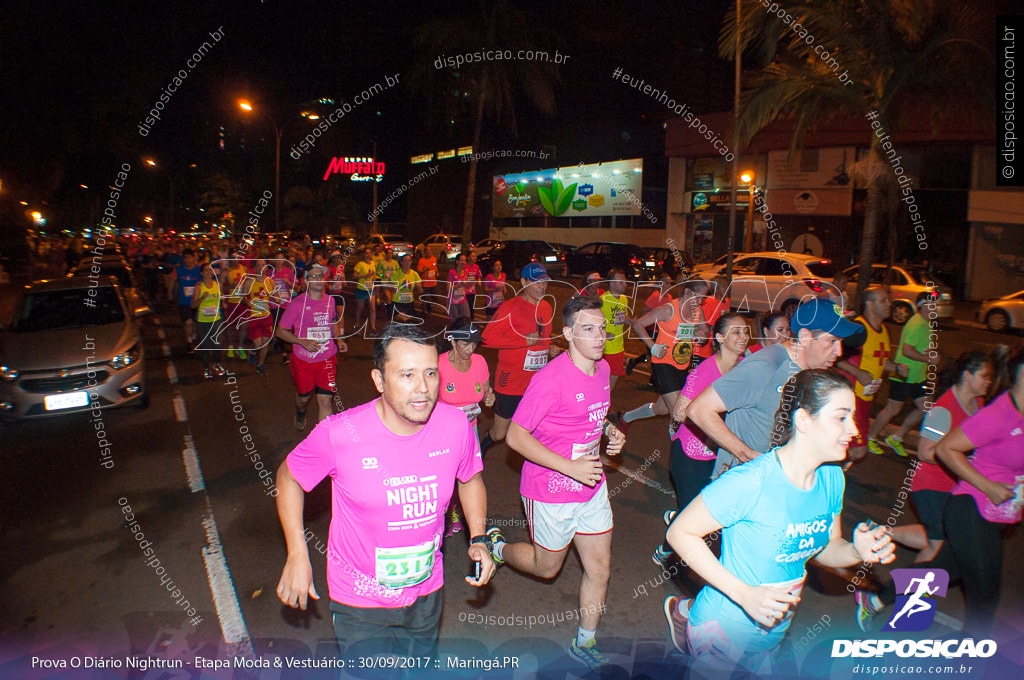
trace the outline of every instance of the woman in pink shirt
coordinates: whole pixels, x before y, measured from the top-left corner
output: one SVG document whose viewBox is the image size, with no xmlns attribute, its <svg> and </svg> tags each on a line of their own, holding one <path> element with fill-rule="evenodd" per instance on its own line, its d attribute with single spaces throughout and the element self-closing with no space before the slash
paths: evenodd
<svg viewBox="0 0 1024 680">
<path fill-rule="evenodd" d="M 693 398 L 739 363 L 743 356 L 750 338 L 749 329 L 745 320 L 739 313 L 728 313 L 719 317 L 713 328 L 714 355 L 701 363 L 689 374 L 672 413 L 672 421 L 680 423 L 671 442 L 670 457 L 672 479 L 675 486 L 679 510 L 686 507 L 710 481 L 716 459 L 717 445 L 696 425 L 686 422 L 686 409 Z M 652 555 L 652 561 L 666 568 L 673 550 L 666 540 Z M 670 523 L 677 511 L 666 511 L 664 517 L 666 524 Z"/>
<path fill-rule="evenodd" d="M 492 318 L 505 299 L 506 274 L 502 270 L 502 265 L 500 260 L 495 260 L 492 264 L 492 272 L 487 275 L 484 283 L 484 287 L 488 297 L 488 301 L 485 313 L 488 320 Z"/>
<path fill-rule="evenodd" d="M 465 253 L 459 253 L 456 257 L 454 266 L 448 273 L 447 280 L 449 287 L 449 295 L 448 299 L 450 319 L 453 326 L 461 319 L 470 319 L 471 315 L 467 299 L 467 289 L 476 285 L 468 283 L 467 259 Z"/>
<path fill-rule="evenodd" d="M 439 400 L 460 408 L 466 415 L 478 438 L 477 419 L 481 411 L 481 403 L 489 407 L 494 404 L 495 394 L 489 382 L 490 375 L 486 360 L 480 355 L 475 354 L 475 350 L 482 339 L 482 332 L 468 321 L 464 321 L 445 334 L 445 339 L 452 344 L 448 352 L 440 354 L 438 363 L 439 381 Z M 448 535 L 461 531 L 463 526 L 456 496 L 450 505 Z"/>
</svg>

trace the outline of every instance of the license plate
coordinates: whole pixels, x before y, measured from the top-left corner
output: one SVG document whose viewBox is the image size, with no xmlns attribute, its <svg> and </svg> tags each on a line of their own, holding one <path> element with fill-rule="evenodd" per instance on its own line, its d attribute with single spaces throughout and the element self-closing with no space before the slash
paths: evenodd
<svg viewBox="0 0 1024 680">
<path fill-rule="evenodd" d="M 546 262 L 553 262 L 557 260 L 556 256 L 545 256 L 545 258 L 544 258 Z"/>
<path fill-rule="evenodd" d="M 651 267 L 655 266 L 655 263 L 652 261 L 646 261 L 645 264 L 646 266 Z"/>
<path fill-rule="evenodd" d="M 44 399 L 45 410 L 50 411 L 86 406 L 89 401 L 87 391 L 78 391 L 70 393 L 46 396 Z"/>
</svg>

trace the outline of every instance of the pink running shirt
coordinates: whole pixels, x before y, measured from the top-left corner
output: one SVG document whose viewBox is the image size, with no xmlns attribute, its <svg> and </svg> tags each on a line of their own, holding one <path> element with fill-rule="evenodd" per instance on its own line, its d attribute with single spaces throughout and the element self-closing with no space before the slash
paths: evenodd
<svg viewBox="0 0 1024 680">
<path fill-rule="evenodd" d="M 324 419 L 287 457 L 288 469 L 307 494 L 326 477 L 331 477 L 332 509 L 328 541 L 327 576 L 330 598 L 344 605 L 368 608 L 402 608 L 442 587 L 444 572 L 440 547 L 445 515 L 457 479 L 465 483 L 482 470 L 479 444 L 463 413 L 455 407 L 438 402 L 428 421 L 416 435 L 397 436 L 384 425 L 377 411 L 378 399 Z"/>
<path fill-rule="evenodd" d="M 297 358 L 310 363 L 324 361 L 337 354 L 337 346 L 333 339 L 333 330 L 331 326 L 337 319 L 337 313 L 335 299 L 324 292 L 320 300 L 313 300 L 306 292 L 291 300 L 280 319 L 280 326 L 290 330 L 301 339 L 312 339 L 324 342 L 317 353 L 311 353 L 298 343 L 293 345 L 293 350 Z"/>
<path fill-rule="evenodd" d="M 987 521 L 999 523 L 1020 523 L 1024 507 L 1024 424 L 1024 418 L 1015 406 L 1008 391 L 963 422 L 959 427 L 976 448 L 969 461 L 977 471 L 992 481 L 1013 485 L 1017 487 L 1017 495 L 997 506 L 992 503 L 984 493 L 965 481 L 959 481 L 952 493 L 956 495 L 967 494 L 975 499 L 979 513 Z"/>
<path fill-rule="evenodd" d="M 481 413 L 480 403 L 484 398 L 486 386 L 489 380 L 489 371 L 485 358 L 478 354 L 472 354 L 470 369 L 465 372 L 461 372 L 452 365 L 446 352 L 439 357 L 439 375 L 440 379 L 439 400 L 457 407 L 465 413 L 471 424 L 475 424 L 477 417 Z"/>
<path fill-rule="evenodd" d="M 530 382 L 512 420 L 531 433 L 542 444 L 561 456 L 571 460 L 589 453 L 599 453 L 604 420 L 610 406 L 609 369 L 607 362 L 598 361 L 595 376 L 587 376 L 571 360 L 568 352 L 563 352 L 538 372 Z M 524 497 L 547 503 L 572 503 L 589 501 L 605 481 L 605 476 L 591 489 L 572 478 L 527 460 L 522 468 L 521 493 Z"/>
</svg>

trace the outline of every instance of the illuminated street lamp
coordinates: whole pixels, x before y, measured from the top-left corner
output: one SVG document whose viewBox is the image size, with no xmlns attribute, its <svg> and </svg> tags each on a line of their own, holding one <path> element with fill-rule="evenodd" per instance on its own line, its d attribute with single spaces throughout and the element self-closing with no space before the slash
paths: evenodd
<svg viewBox="0 0 1024 680">
<path fill-rule="evenodd" d="M 280 160 L 281 156 L 280 151 L 282 132 L 275 119 L 268 111 L 264 111 L 264 115 L 270 120 L 274 128 L 275 136 L 275 231 L 280 233 Z M 239 107 L 246 112 L 253 112 L 254 108 L 251 102 L 245 99 L 240 99 L 238 102 Z"/>
<path fill-rule="evenodd" d="M 754 171 L 746 171 L 740 176 L 740 180 L 745 184 L 749 184 L 749 192 L 747 216 L 744 234 L 744 252 L 749 253 L 753 251 L 753 209 L 756 187 L 754 183 L 755 175 Z"/>
</svg>

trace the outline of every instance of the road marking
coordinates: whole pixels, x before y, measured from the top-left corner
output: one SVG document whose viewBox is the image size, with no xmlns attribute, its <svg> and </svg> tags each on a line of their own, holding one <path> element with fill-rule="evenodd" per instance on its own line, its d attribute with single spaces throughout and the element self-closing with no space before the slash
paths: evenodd
<svg viewBox="0 0 1024 680">
<path fill-rule="evenodd" d="M 613 461 L 606 460 L 605 465 L 632 478 L 636 481 L 638 481 L 667 495 L 674 495 L 674 492 L 667 489 L 658 482 L 650 479 L 639 473 L 633 471 L 628 468 Z"/>
<path fill-rule="evenodd" d="M 168 363 L 166 369 L 169 381 L 172 384 L 178 384 L 179 380 L 173 363 Z"/>
<path fill-rule="evenodd" d="M 954 630 L 959 631 L 963 631 L 963 623 L 959 620 L 941 612 L 935 611 L 934 620 L 941 624 L 946 626 Z"/>
<path fill-rule="evenodd" d="M 189 485 L 193 493 L 205 490 L 205 483 L 191 434 L 191 433 L 185 435 L 184 442 L 184 448 L 182 452 L 183 460 Z"/>
<path fill-rule="evenodd" d="M 208 545 L 202 551 L 210 587 L 225 642 L 238 648 L 245 656 L 252 657 L 253 652 L 247 629 L 240 607 L 236 590 L 225 558 L 216 523 L 207 498 L 207 516 L 203 521 Z"/>
<path fill-rule="evenodd" d="M 173 404 L 177 419 L 178 422 L 188 422 L 188 417 L 184 399 L 180 393 L 174 395 Z"/>
</svg>

